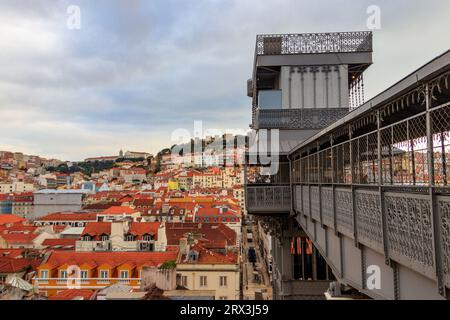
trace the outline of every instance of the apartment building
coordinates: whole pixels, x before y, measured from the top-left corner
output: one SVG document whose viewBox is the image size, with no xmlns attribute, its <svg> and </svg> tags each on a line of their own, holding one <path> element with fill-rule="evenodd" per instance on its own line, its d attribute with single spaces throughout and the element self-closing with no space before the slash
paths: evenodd
<svg viewBox="0 0 450 320">
<path fill-rule="evenodd" d="M 210 290 L 215 291 L 215 300 L 232 300 L 239 299 L 240 289 L 240 279 L 238 255 L 232 252 L 222 253 L 207 248 L 199 242 L 189 246 L 186 239 L 182 239 L 180 243 L 180 250 L 182 253 L 181 259 L 177 266 L 177 284 L 190 290 Z"/>
<path fill-rule="evenodd" d="M 7 194 L 5 193 L 10 193 L 27 192 L 34 191 L 34 185 L 29 183 L 18 181 L 19 182 L 5 183 L 0 183 L 0 193 Z"/>
<path fill-rule="evenodd" d="M 23 193 L 19 194 L 13 196 L 12 201 L 12 214 L 26 218 L 28 218 L 33 212 L 33 195 L 32 191 L 27 193 Z"/>
<path fill-rule="evenodd" d="M 84 190 L 57 190 L 47 189 L 34 192 L 34 207 L 32 217 L 37 218 L 44 216 L 50 213 L 58 212 L 71 211 L 77 211 L 81 210 L 83 197 L 90 191 Z"/>
<path fill-rule="evenodd" d="M 133 222 L 125 220 L 126 221 L 102 222 L 91 222 L 86 225 L 81 235 L 81 239 L 76 242 L 76 251 L 161 251 L 165 251 L 167 242 L 164 223 L 154 222 Z"/>
<path fill-rule="evenodd" d="M 81 289 L 101 289 L 117 283 L 127 285 L 135 289 L 141 289 L 141 281 L 151 270 L 154 273 L 164 273 L 164 270 L 160 268 L 166 263 L 177 260 L 178 255 L 178 251 L 156 252 L 83 252 L 53 251 L 47 258 L 37 269 L 36 276 L 32 279 L 33 284 L 41 294 L 52 296 L 64 290 L 68 289 L 68 285 L 76 286 Z"/>
</svg>

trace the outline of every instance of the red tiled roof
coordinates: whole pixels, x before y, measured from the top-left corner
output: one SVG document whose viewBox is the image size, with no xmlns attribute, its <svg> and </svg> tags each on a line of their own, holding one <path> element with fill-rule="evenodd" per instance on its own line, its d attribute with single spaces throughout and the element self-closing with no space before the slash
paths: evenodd
<svg viewBox="0 0 450 320">
<path fill-rule="evenodd" d="M 9 233 L 25 233 L 23 232 L 31 233 L 35 232 L 38 227 L 31 225 L 24 225 L 20 223 L 17 223 L 5 229 Z"/>
<path fill-rule="evenodd" d="M 93 290 L 85 289 L 68 289 L 66 290 L 60 291 L 60 292 L 53 296 L 49 297 L 49 300 L 72 300 L 77 299 L 80 297 L 84 300 L 89 300 L 95 292 Z"/>
<path fill-rule="evenodd" d="M 0 214 L 0 225 L 3 225 L 11 223 L 21 222 L 27 220 L 25 219 L 20 217 L 12 214 Z"/>
<path fill-rule="evenodd" d="M 193 250 L 199 253 L 198 258 L 195 262 L 184 262 L 185 258 L 185 254 L 181 259 L 182 263 L 203 264 L 237 264 L 237 255 L 229 252 L 225 255 L 211 250 L 206 249 L 205 247 L 198 243 L 197 243 L 190 247 L 190 250 Z"/>
<path fill-rule="evenodd" d="M 48 259 L 46 263 L 41 264 L 41 267 L 47 264 L 55 267 L 63 265 L 69 262 L 79 266 L 86 263 L 93 263 L 98 266 L 105 264 L 116 266 L 132 261 L 138 266 L 147 265 L 156 267 L 167 261 L 176 260 L 179 251 L 155 252 L 80 252 L 58 251 L 53 251 Z"/>
<path fill-rule="evenodd" d="M 18 258 L 21 258 L 23 253 L 24 249 L 0 249 L 0 257 Z"/>
<path fill-rule="evenodd" d="M 203 217 L 210 217 L 208 216 L 215 217 L 221 217 L 225 216 L 230 217 L 239 217 L 239 214 L 233 210 L 228 208 L 224 210 L 220 211 L 222 209 L 209 206 L 207 207 L 201 208 L 200 207 L 196 213 L 196 216 Z"/>
<path fill-rule="evenodd" d="M 76 239 L 69 238 L 66 238 L 62 239 L 45 239 L 42 244 L 44 246 L 51 247 L 60 246 L 64 247 L 68 246 L 72 246 L 75 247 L 75 242 L 78 240 Z"/>
<path fill-rule="evenodd" d="M 22 233 L 13 233 L 9 234 L 1 234 L 0 237 L 1 237 L 9 244 L 32 244 L 34 239 L 38 236 L 38 234 L 30 233 L 26 234 Z"/>
<path fill-rule="evenodd" d="M 195 223 L 178 223 L 166 223 L 166 231 L 167 241 L 168 245 L 175 245 L 179 244 L 179 239 L 183 237 L 188 233 L 201 234 L 201 241 L 211 242 L 211 241 L 215 242 L 225 240 L 229 246 L 236 245 L 236 233 L 230 228 L 224 224 L 220 223 L 205 223 L 201 224 Z"/>
<path fill-rule="evenodd" d="M 39 218 L 37 221 L 96 221 L 97 217 L 97 213 L 53 213 Z"/>
<path fill-rule="evenodd" d="M 105 210 L 113 206 L 119 206 L 120 204 L 120 202 L 108 202 L 104 203 L 96 203 L 85 205 L 83 208 L 83 210 Z"/>
<path fill-rule="evenodd" d="M 89 224 L 88 222 L 83 230 L 82 235 L 82 236 L 87 235 L 91 235 L 89 236 L 95 237 L 99 236 L 103 234 L 110 235 L 111 233 L 111 223 L 109 222 L 89 222 Z"/>
<path fill-rule="evenodd" d="M 31 264 L 29 260 L 25 259 L 15 259 L 7 257 L 0 257 L 0 273 L 16 273 L 25 270 L 29 267 L 31 266 Z"/>
<path fill-rule="evenodd" d="M 155 240 L 157 239 L 158 231 L 160 224 L 159 222 L 133 222 L 130 224 L 130 228 L 129 233 L 135 235 L 139 238 L 146 234 L 154 235 Z"/>
<path fill-rule="evenodd" d="M 133 204 L 135 207 L 142 206 L 148 207 L 153 205 L 154 201 L 154 199 L 152 198 L 138 198 L 133 201 Z"/>
<path fill-rule="evenodd" d="M 157 239 L 158 230 L 160 223 L 158 222 L 131 222 L 130 224 L 129 233 L 136 236 L 139 241 L 143 235 L 147 234 L 154 235 L 154 238 Z M 111 233 L 111 222 L 91 222 L 87 224 L 82 233 L 82 236 L 87 235 L 97 238 L 103 234 L 110 235 Z"/>
<path fill-rule="evenodd" d="M 109 215 L 120 215 L 124 214 L 129 215 L 136 213 L 137 212 L 133 209 L 127 206 L 113 206 L 109 208 L 100 213 L 102 214 Z"/>
</svg>

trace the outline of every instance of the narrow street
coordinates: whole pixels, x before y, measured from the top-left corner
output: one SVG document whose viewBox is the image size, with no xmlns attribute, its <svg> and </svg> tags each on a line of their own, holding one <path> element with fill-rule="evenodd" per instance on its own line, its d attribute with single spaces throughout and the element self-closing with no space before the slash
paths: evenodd
<svg viewBox="0 0 450 320">
<path fill-rule="evenodd" d="M 252 224 L 243 227 L 242 236 L 242 246 L 243 250 L 242 259 L 242 263 L 243 299 L 246 300 L 258 300 L 262 299 L 267 300 L 272 300 L 272 289 L 270 281 L 270 277 L 268 273 L 266 264 L 262 257 L 260 252 L 258 235 L 256 226 Z M 256 254 L 256 261 L 254 264 L 250 262 L 249 251 L 250 247 L 254 249 Z M 248 234 L 251 234 L 253 238 L 250 242 L 248 239 Z"/>
</svg>

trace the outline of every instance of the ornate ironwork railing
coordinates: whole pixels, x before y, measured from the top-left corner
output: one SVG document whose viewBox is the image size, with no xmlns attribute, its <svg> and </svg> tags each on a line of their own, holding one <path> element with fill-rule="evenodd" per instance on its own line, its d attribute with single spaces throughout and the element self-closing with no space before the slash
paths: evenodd
<svg viewBox="0 0 450 320">
<path fill-rule="evenodd" d="M 298 148 L 292 155 L 291 174 L 295 196 L 294 209 L 303 217 L 308 217 L 382 254 L 389 259 L 406 266 L 433 280 L 437 280 L 441 295 L 446 285 L 450 289 L 450 103 L 450 72 L 446 72 L 400 97 L 357 117 Z"/>
<path fill-rule="evenodd" d="M 289 185 L 272 185 L 264 186 L 246 185 L 247 201 L 247 208 L 249 212 L 266 212 L 270 213 L 289 212 L 291 207 L 291 198 L 290 189 Z"/>
<path fill-rule="evenodd" d="M 351 32 L 329 33 L 316 33 L 294 34 L 266 35 L 258 35 L 257 40 L 256 49 L 257 55 L 278 55 L 297 54 L 320 53 L 337 53 L 360 52 L 372 52 L 372 32 Z"/>
<path fill-rule="evenodd" d="M 309 108 L 307 109 L 257 109 L 256 112 L 255 127 L 259 129 L 318 129 L 323 128 L 343 117 L 349 112 L 349 108 L 329 108 L 325 109 L 317 108 L 318 109 Z"/>
</svg>

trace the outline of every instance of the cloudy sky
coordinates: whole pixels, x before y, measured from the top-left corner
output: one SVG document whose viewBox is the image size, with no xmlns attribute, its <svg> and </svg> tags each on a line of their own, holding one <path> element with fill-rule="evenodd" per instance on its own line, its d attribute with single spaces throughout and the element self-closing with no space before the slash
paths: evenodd
<svg viewBox="0 0 450 320">
<path fill-rule="evenodd" d="M 295 0 L 91 0 L 48 1 L 0 0 L 0 150 L 9 150 L 68 160 L 79 160 L 89 156 L 118 154 L 119 149 L 154 152 L 173 144 L 170 137 L 174 129 L 183 128 L 193 131 L 194 120 L 202 120 L 204 128 L 231 129 L 247 129 L 251 119 L 250 99 L 246 97 L 246 82 L 251 73 L 256 33 L 291 33 L 366 30 L 367 10 L 368 5 L 378 5 L 381 10 L 381 29 L 374 32 L 374 63 L 365 76 L 366 98 L 370 98 L 426 62 L 450 48 L 450 1 L 446 0 L 382 0 L 331 0 L 327 1 Z M 71 30 L 67 26 L 67 7 L 76 4 L 81 10 L 81 30 Z"/>
</svg>

